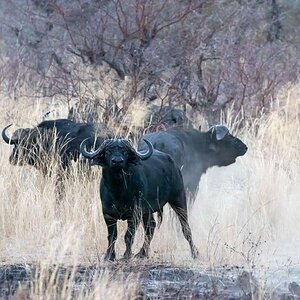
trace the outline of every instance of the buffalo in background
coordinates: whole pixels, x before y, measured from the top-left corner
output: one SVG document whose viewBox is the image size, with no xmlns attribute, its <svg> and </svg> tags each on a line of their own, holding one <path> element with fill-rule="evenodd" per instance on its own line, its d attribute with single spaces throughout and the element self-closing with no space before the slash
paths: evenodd
<svg viewBox="0 0 300 300">
<path fill-rule="evenodd" d="M 193 128 L 192 122 L 187 116 L 184 110 L 170 106 L 166 105 L 167 106 L 161 106 L 152 104 L 149 106 L 149 110 L 144 121 L 144 126 L 133 126 L 132 128 L 133 130 L 129 132 L 130 126 L 126 125 L 122 125 L 123 127 L 123 136 L 128 136 L 131 140 L 138 141 L 144 134 L 149 133 L 160 131 L 164 131 L 174 127 Z"/>
<path fill-rule="evenodd" d="M 128 114 L 134 114 L 134 112 L 129 112 L 124 108 L 120 108 L 115 104 L 101 115 L 99 112 L 98 102 L 87 101 L 86 103 L 77 103 L 69 109 L 68 118 L 70 120 L 77 123 L 85 122 L 92 123 L 96 123 L 102 120 L 106 124 L 111 124 L 118 136 L 127 137 L 133 140 L 137 140 L 146 133 L 154 132 L 163 130 L 163 131 L 173 127 L 178 127 L 193 128 L 192 121 L 187 116 L 185 110 L 168 105 L 158 105 L 150 103 L 147 107 L 148 109 L 142 124 L 138 125 L 132 124 L 130 120 L 127 120 Z"/>
<path fill-rule="evenodd" d="M 182 177 L 179 169 L 173 160 L 169 155 L 159 151 L 153 150 L 152 144 L 145 139 L 145 143 L 148 148 L 145 153 L 137 152 L 126 139 L 108 139 L 94 152 L 88 152 L 84 141 L 81 146 L 81 152 L 83 156 L 89 159 L 93 159 L 95 163 L 103 167 L 100 188 L 103 215 L 107 226 L 108 234 L 108 246 L 105 259 L 110 260 L 115 260 L 115 244 L 117 237 L 117 219 L 127 220 L 128 226 L 125 236 L 126 249 L 123 257 L 128 260 L 132 255 L 132 246 L 136 230 L 141 220 L 145 231 L 145 239 L 142 247 L 137 256 L 141 258 L 148 257 L 150 244 L 153 236 L 156 225 L 153 215 L 157 211 L 162 218 L 163 206 L 168 202 L 177 215 L 181 224 L 182 230 L 185 237 L 189 243 L 192 255 L 195 258 L 198 252 L 193 242 L 187 214 L 187 205 L 184 187 Z"/>
<path fill-rule="evenodd" d="M 67 119 L 45 120 L 33 128 L 25 128 L 17 129 L 10 138 L 7 133 L 7 130 L 12 124 L 5 127 L 2 131 L 2 137 L 5 142 L 13 147 L 9 160 L 12 165 L 29 165 L 33 166 L 43 173 L 44 176 L 51 174 L 54 164 L 58 169 L 57 186 L 60 186 L 59 191 L 60 195 L 63 188 L 61 184 L 62 178 L 67 172 L 70 166 L 72 161 L 78 161 L 80 153 L 80 144 L 84 139 L 89 138 L 91 148 L 94 144 L 97 148 L 109 134 L 107 129 L 103 124 L 83 123 L 76 123 Z"/>
<path fill-rule="evenodd" d="M 174 127 L 178 127 L 193 128 L 192 122 L 187 116 L 185 112 L 181 109 L 169 106 L 161 106 L 152 104 L 150 107 L 150 112 L 146 121 L 145 127 L 148 128 L 147 132 L 152 132 L 160 130 L 165 130 Z"/>
<path fill-rule="evenodd" d="M 206 172 L 208 168 L 215 166 L 227 166 L 234 163 L 237 157 L 242 156 L 246 153 L 247 147 L 240 139 L 232 135 L 226 126 L 218 125 L 214 125 L 206 132 L 202 132 L 198 130 L 190 128 L 172 128 L 168 130 L 144 135 L 143 138 L 149 140 L 157 150 L 167 153 L 173 158 L 177 165 L 181 170 L 185 186 L 191 195 L 191 204 L 194 202 L 198 189 L 200 178 Z M 141 139 L 138 147 L 139 151 L 145 149 L 145 142 Z"/>
<path fill-rule="evenodd" d="M 150 104 L 143 126 L 140 128 L 135 128 L 139 131 L 144 132 L 154 132 L 158 130 L 165 130 L 174 126 L 192 128 L 192 122 L 187 116 L 184 110 L 167 105 L 160 105 Z M 69 109 L 68 118 L 69 119 L 75 122 L 97 122 L 101 119 L 107 123 L 113 118 L 115 130 L 119 126 L 123 128 L 126 133 L 126 129 L 130 128 L 132 124 L 126 124 L 125 120 L 127 111 L 123 109 L 125 108 L 120 108 L 116 105 L 114 105 L 106 112 L 100 117 L 97 107 L 92 105 L 96 103 L 87 102 L 85 105 L 79 103 L 75 105 Z"/>
</svg>

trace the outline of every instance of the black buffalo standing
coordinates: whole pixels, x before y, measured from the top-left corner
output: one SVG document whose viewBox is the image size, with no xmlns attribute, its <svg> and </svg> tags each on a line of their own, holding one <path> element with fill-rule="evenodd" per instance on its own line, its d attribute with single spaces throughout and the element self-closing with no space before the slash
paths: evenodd
<svg viewBox="0 0 300 300">
<path fill-rule="evenodd" d="M 131 146 L 127 140 L 121 139 L 108 139 L 94 152 L 87 152 L 84 141 L 81 146 L 81 152 L 86 158 L 93 159 L 95 163 L 103 167 L 100 188 L 100 193 L 104 218 L 107 226 L 108 234 L 108 246 L 105 259 L 110 260 L 115 260 L 115 242 L 117 238 L 117 219 L 127 220 L 128 228 L 125 236 L 126 250 L 123 257 L 128 260 L 132 255 L 131 249 L 136 230 L 141 220 L 145 231 L 145 239 L 142 247 L 137 256 L 141 258 L 148 257 L 149 249 L 156 225 L 153 215 L 156 211 L 162 214 L 163 205 L 169 203 L 177 215 L 181 224 L 183 233 L 189 243 L 193 257 L 195 258 L 198 252 L 193 243 L 191 231 L 188 222 L 186 198 L 181 173 L 170 156 L 164 153 L 154 150 L 151 143 L 145 140 L 148 150 L 144 153 L 139 153 Z"/>
<path fill-rule="evenodd" d="M 104 125 L 100 124 L 86 123 L 76 123 L 67 119 L 45 120 L 33 128 L 22 128 L 15 131 L 10 138 L 7 134 L 7 130 L 11 125 L 6 126 L 2 131 L 2 137 L 5 142 L 13 146 L 13 149 L 9 159 L 10 163 L 14 165 L 30 165 L 35 167 L 46 176 L 52 174 L 53 164 L 58 167 L 58 173 L 56 185 L 58 195 L 62 195 L 61 193 L 64 188 L 62 184 L 63 175 L 67 172 L 72 160 L 77 161 L 80 154 L 80 144 L 84 139 L 88 138 L 98 147 L 102 143 L 108 132 Z"/>
<path fill-rule="evenodd" d="M 200 132 L 199 130 L 188 128 L 173 128 L 166 131 L 147 134 L 142 138 L 148 139 L 153 145 L 155 149 L 169 154 L 175 161 L 177 165 L 181 170 L 185 186 L 191 195 L 191 204 L 193 204 L 196 196 L 201 176 L 206 172 L 208 168 L 215 166 L 227 166 L 234 163 L 238 156 L 242 156 L 247 152 L 247 147 L 241 140 L 230 133 L 227 127 L 220 125 L 214 125 L 206 132 Z M 138 149 L 143 150 L 146 145 L 141 139 Z"/>
</svg>

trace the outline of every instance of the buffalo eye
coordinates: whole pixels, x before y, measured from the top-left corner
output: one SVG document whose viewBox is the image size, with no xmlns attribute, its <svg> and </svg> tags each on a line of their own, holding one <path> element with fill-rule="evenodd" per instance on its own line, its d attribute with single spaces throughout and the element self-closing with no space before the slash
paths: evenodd
<svg viewBox="0 0 300 300">
<path fill-rule="evenodd" d="M 234 136 L 232 135 L 228 132 L 223 139 L 227 140 L 231 140 L 234 139 Z"/>
<path fill-rule="evenodd" d="M 123 151 L 125 152 L 122 152 L 122 156 L 126 157 L 126 159 L 129 155 L 127 151 Z"/>
<path fill-rule="evenodd" d="M 113 153 L 109 150 L 106 150 L 105 153 L 107 156 L 111 155 Z"/>
<path fill-rule="evenodd" d="M 209 144 L 208 148 L 212 151 L 215 152 L 219 152 L 219 148 L 218 143 L 213 143 Z"/>
</svg>

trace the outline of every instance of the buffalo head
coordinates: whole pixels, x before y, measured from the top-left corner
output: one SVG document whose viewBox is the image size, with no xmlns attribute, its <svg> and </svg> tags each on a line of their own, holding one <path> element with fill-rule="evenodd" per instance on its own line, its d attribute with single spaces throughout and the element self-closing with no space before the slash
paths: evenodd
<svg viewBox="0 0 300 300">
<path fill-rule="evenodd" d="M 183 110 L 176 108 L 168 106 L 162 106 L 152 105 L 150 109 L 150 115 L 148 121 L 148 123 L 154 125 L 155 129 L 160 129 L 167 130 L 168 128 L 180 126 L 178 127 L 192 127 L 191 122 L 188 118 Z"/>
<path fill-rule="evenodd" d="M 230 134 L 229 130 L 226 126 L 220 125 L 214 125 L 206 132 L 207 138 L 207 145 L 209 150 L 212 151 L 213 160 L 214 160 L 213 164 L 220 166 L 226 166 L 231 164 L 235 162 L 238 156 L 243 156 L 247 151 L 247 146 L 238 138 Z"/>
<path fill-rule="evenodd" d="M 9 160 L 11 164 L 16 165 L 23 165 L 27 164 L 32 165 L 36 165 L 38 157 L 38 145 L 35 144 L 36 138 L 36 132 L 32 129 L 28 128 L 24 128 L 18 129 L 13 133 L 11 137 L 8 137 L 7 130 L 12 124 L 6 126 L 2 131 L 2 138 L 6 143 L 14 146 L 11 154 Z"/>
<path fill-rule="evenodd" d="M 153 151 L 153 145 L 149 141 L 145 140 L 148 146 L 148 151 L 143 153 L 136 151 L 128 141 L 124 139 L 106 139 L 101 145 L 98 149 L 93 152 L 88 152 L 86 148 L 86 144 L 87 140 L 83 141 L 80 146 L 80 151 L 83 156 L 89 159 L 92 159 L 94 164 L 104 166 L 115 169 L 127 169 L 130 164 L 137 164 L 141 160 L 146 160 L 152 155 Z"/>
</svg>

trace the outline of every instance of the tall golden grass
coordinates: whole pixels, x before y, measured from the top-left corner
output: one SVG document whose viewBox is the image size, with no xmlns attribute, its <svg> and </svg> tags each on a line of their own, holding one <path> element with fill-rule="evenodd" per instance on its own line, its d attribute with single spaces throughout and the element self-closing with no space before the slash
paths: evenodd
<svg viewBox="0 0 300 300">
<path fill-rule="evenodd" d="M 253 270 L 273 266 L 296 265 L 300 263 L 300 216 L 300 171 L 300 85 L 285 90 L 278 97 L 274 111 L 248 123 L 244 128 L 236 130 L 235 121 L 229 112 L 223 116 L 226 124 L 247 144 L 249 149 L 245 156 L 238 158 L 235 164 L 227 167 L 210 169 L 202 178 L 196 202 L 190 213 L 190 220 L 195 242 L 200 252 L 200 257 L 195 261 L 191 259 L 187 242 L 183 237 L 174 215 L 166 210 L 162 226 L 156 231 L 151 247 L 151 262 L 170 262 L 176 265 L 214 269 L 226 265 L 242 265 Z M 41 174 L 29 166 L 19 167 L 10 165 L 8 160 L 12 146 L 0 142 L 0 250 L 0 259 L 3 264 L 36 262 L 45 266 L 53 264 L 75 265 L 80 264 L 102 264 L 102 258 L 106 248 L 106 228 L 101 213 L 101 207 L 98 190 L 101 170 L 96 168 L 94 179 L 88 179 L 75 168 L 71 177 L 66 183 L 66 198 L 57 213 L 55 204 L 54 183 L 53 178 L 43 178 Z M 2 111 L 0 124 L 2 128 L 9 122 L 21 127 L 32 126 L 40 122 L 42 114 L 53 107 L 53 103 L 44 104 L 21 101 L 17 103 L 1 100 Z M 109 299 L 108 292 L 114 283 L 107 274 L 103 272 L 95 283 L 94 296 L 105 295 Z M 124 251 L 123 237 L 126 227 L 124 222 L 120 222 L 117 245 L 117 254 L 119 259 Z M 133 244 L 135 253 L 141 247 L 143 233 L 140 229 Z M 61 104 L 56 107 L 55 117 L 66 117 L 66 108 Z M 32 289 L 32 295 L 38 295 L 37 290 Z M 117 299 L 119 295 L 111 294 L 112 299 Z M 129 283 L 122 286 L 128 291 Z M 50 297 L 55 290 L 48 292 Z M 136 115 L 138 122 L 142 119 Z"/>
</svg>

